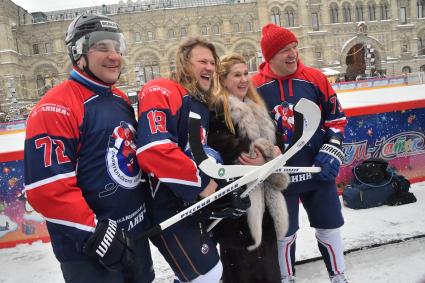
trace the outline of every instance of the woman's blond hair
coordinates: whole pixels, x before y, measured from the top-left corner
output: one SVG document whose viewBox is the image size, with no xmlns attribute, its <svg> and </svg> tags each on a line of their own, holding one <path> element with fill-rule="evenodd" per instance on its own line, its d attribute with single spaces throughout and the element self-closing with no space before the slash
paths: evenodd
<svg viewBox="0 0 425 283">
<path fill-rule="evenodd" d="M 211 43 L 204 39 L 200 37 L 188 37 L 180 44 L 176 53 L 176 68 L 170 75 L 170 79 L 178 83 L 189 91 L 189 93 L 194 94 L 199 91 L 197 85 L 197 81 L 193 73 L 190 60 L 192 54 L 191 53 L 194 47 L 199 46 L 209 49 L 211 51 L 214 58 L 215 66 L 217 66 L 219 62 L 219 58 L 216 52 L 215 46 Z M 214 85 L 214 77 L 212 83 L 211 85 Z"/>
<path fill-rule="evenodd" d="M 217 84 L 215 93 L 211 103 L 212 108 L 218 113 L 222 108 L 224 114 L 224 118 L 226 125 L 233 134 L 235 134 L 235 129 L 231 118 L 230 107 L 228 98 L 231 94 L 228 90 L 224 85 L 224 82 L 231 70 L 231 67 L 239 63 L 247 65 L 245 58 L 241 55 L 237 53 L 232 53 L 222 57 L 218 66 L 216 74 L 217 78 Z M 246 97 L 258 104 L 265 107 L 265 103 L 255 89 L 250 79 L 248 83 L 248 88 Z"/>
</svg>

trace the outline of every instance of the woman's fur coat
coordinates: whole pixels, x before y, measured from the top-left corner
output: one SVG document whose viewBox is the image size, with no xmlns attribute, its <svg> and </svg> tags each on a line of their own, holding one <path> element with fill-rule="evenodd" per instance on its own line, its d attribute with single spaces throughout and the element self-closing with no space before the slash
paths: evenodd
<svg viewBox="0 0 425 283">
<path fill-rule="evenodd" d="M 248 98 L 243 101 L 233 96 L 229 96 L 229 101 L 231 113 L 231 118 L 235 127 L 236 135 L 232 134 L 224 122 L 224 114 L 219 110 L 215 113 L 211 114 L 210 128 L 208 140 L 208 144 L 220 152 L 223 158 L 225 164 L 233 164 L 237 163 L 237 157 L 243 152 L 249 152 L 252 156 L 254 153 L 253 148 L 256 147 L 261 151 L 266 161 L 274 159 L 274 146 L 276 143 L 276 136 L 275 127 L 265 107 L 257 104 Z M 282 192 L 289 185 L 289 178 L 287 174 L 275 173 L 269 176 L 264 182 L 259 184 L 250 194 L 251 206 L 247 212 L 247 222 L 253 242 L 245 248 L 252 250 L 256 248 L 261 244 L 262 238 L 262 232 L 263 216 L 267 207 L 269 213 L 273 221 L 277 239 L 284 238 L 288 228 L 288 214 L 286 204 Z M 222 104 L 218 109 L 223 109 Z"/>
</svg>

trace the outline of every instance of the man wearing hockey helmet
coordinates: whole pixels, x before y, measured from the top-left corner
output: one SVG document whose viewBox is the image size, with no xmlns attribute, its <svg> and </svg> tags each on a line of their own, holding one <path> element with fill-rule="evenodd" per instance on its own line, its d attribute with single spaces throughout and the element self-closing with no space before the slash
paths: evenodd
<svg viewBox="0 0 425 283">
<path fill-rule="evenodd" d="M 66 36 L 66 46 L 73 65 L 69 79 L 58 85 L 45 94 L 33 110 L 27 123 L 24 157 L 26 195 L 33 208 L 45 217 L 54 253 L 60 264 L 65 282 L 83 282 L 122 283 L 126 282 L 149 283 L 153 281 L 154 275 L 149 245 L 146 239 L 135 241 L 133 237 L 142 233 L 151 226 L 146 215 L 145 197 L 146 189 L 141 181 L 142 173 L 135 159 L 136 153 L 135 139 L 136 119 L 128 97 L 112 85 L 119 79 L 123 63 L 122 55 L 125 51 L 124 39 L 117 24 L 109 18 L 101 15 L 80 15 L 70 23 Z"/>
<path fill-rule="evenodd" d="M 118 25 L 105 16 L 95 15 L 84 15 L 75 19 L 70 25 L 67 32 L 65 41 L 73 66 L 84 72 L 95 79 L 110 85 L 114 84 L 118 79 L 121 72 L 123 62 L 122 57 L 126 50 L 126 47 L 123 35 L 120 31 Z"/>
</svg>

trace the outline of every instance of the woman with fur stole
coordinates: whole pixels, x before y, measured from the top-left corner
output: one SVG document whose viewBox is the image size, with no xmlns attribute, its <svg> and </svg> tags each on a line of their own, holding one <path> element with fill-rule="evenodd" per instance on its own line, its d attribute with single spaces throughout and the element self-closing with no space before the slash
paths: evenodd
<svg viewBox="0 0 425 283">
<path fill-rule="evenodd" d="M 285 201 L 282 192 L 289 185 L 289 178 L 287 174 L 274 173 L 254 189 L 250 194 L 251 207 L 247 210 L 247 214 L 237 219 L 224 219 L 213 230 L 213 234 L 220 245 L 220 253 L 223 265 L 223 283 L 280 283 L 280 275 L 276 237 L 281 238 L 286 234 L 288 226 L 288 215 Z M 219 85 L 214 97 L 211 102 L 211 110 L 209 130 L 208 145 L 216 150 L 221 154 L 225 164 L 261 165 L 280 154 L 281 150 L 276 145 L 275 126 L 268 113 L 264 103 L 251 84 L 248 75 L 248 68 L 245 60 L 241 55 L 231 54 L 222 59 L 217 72 Z"/>
</svg>

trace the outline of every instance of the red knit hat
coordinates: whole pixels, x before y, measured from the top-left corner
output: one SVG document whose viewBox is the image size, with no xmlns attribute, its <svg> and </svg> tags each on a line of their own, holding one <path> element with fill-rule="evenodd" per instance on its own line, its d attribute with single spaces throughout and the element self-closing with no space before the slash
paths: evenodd
<svg viewBox="0 0 425 283">
<path fill-rule="evenodd" d="M 280 27 L 274 24 L 267 24 L 262 28 L 261 47 L 263 56 L 266 62 L 267 62 L 279 51 L 287 45 L 293 42 L 298 42 L 296 36 L 290 31 L 282 27 Z"/>
</svg>

